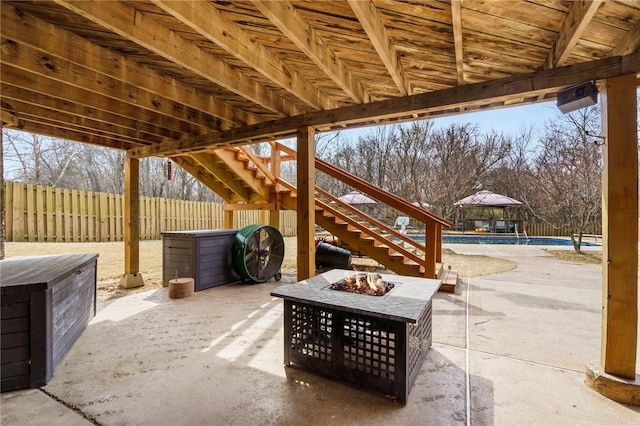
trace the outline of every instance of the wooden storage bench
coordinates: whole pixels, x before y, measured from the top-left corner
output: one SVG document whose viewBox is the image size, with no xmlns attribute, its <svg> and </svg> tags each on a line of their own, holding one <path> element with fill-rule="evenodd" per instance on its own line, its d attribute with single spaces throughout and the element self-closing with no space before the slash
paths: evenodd
<svg viewBox="0 0 640 426">
<path fill-rule="evenodd" d="M 162 232 L 163 248 L 163 285 L 168 286 L 170 280 L 177 278 L 192 278 L 196 281 L 194 290 L 198 291 L 225 284 L 241 281 L 241 277 L 234 271 L 232 263 L 232 246 L 237 230 L 197 230 L 193 231 Z"/>
<path fill-rule="evenodd" d="M 56 368 L 96 312 L 96 275 L 98 254 L 75 254 L 71 255 L 29 256 L 10 258 L 0 261 L 1 349 L 1 390 L 5 391 L 22 388 L 43 386 L 50 380 Z"/>
</svg>

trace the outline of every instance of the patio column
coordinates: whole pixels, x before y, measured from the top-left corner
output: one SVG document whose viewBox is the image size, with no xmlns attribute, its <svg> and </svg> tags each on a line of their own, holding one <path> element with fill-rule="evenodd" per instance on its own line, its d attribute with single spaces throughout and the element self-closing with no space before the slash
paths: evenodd
<svg viewBox="0 0 640 426">
<path fill-rule="evenodd" d="M 139 272 L 139 213 L 140 209 L 139 196 L 139 158 L 127 157 L 125 161 L 124 180 L 124 258 L 125 269 L 124 273 L 120 280 L 120 286 L 124 288 L 131 288 L 145 285 L 142 276 Z"/>
<path fill-rule="evenodd" d="M 269 214 L 269 210 L 260 210 L 259 213 L 259 223 L 262 225 L 268 225 L 270 216 Z"/>
<path fill-rule="evenodd" d="M 436 262 L 438 249 L 438 245 L 441 244 L 441 233 L 440 236 L 440 241 L 438 241 L 438 234 L 437 229 L 439 224 L 429 219 L 425 224 L 425 278 L 436 278 Z"/>
<path fill-rule="evenodd" d="M 274 186 L 273 201 L 276 207 L 275 209 L 269 211 L 269 225 L 270 225 L 277 229 L 280 229 L 280 206 L 279 185 L 276 180 Z M 281 164 L 280 151 L 276 148 L 275 143 L 271 145 L 271 172 L 275 179 L 279 179 L 280 175 Z"/>
<path fill-rule="evenodd" d="M 225 208 L 224 207 L 228 205 L 226 202 L 223 206 L 223 225 L 223 229 L 227 229 L 229 230 L 234 228 L 234 210 Z"/>
<path fill-rule="evenodd" d="M 314 130 L 308 127 L 298 128 L 297 137 L 297 196 L 296 200 L 297 206 L 297 276 L 298 282 L 315 275 L 315 156 L 315 145 Z"/>
<path fill-rule="evenodd" d="M 637 127 L 636 74 L 607 79 L 605 88 L 601 94 L 602 108 L 603 157 L 604 161 L 602 188 L 603 201 L 602 302 L 602 340 L 600 365 L 591 362 L 587 367 L 587 384 L 607 397 L 626 403 L 640 405 L 640 377 L 636 373 L 636 357 L 638 338 L 638 148 Z"/>
<path fill-rule="evenodd" d="M 2 131 L 4 127 L 3 121 L 0 121 L 0 260 L 4 259 L 5 255 L 5 238 L 6 234 L 5 221 L 4 184 L 3 169 L 4 171 L 3 150 L 3 135 Z"/>
</svg>

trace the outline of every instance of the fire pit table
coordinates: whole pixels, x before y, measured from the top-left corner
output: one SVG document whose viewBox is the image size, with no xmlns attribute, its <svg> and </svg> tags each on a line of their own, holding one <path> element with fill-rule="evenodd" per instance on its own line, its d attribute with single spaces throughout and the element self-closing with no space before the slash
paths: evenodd
<svg viewBox="0 0 640 426">
<path fill-rule="evenodd" d="M 294 365 L 385 393 L 389 397 L 406 404 L 410 389 L 420 369 L 432 341 L 432 297 L 441 285 L 440 280 L 385 274 L 375 274 L 387 284 L 388 293 L 378 296 L 337 290 L 345 280 L 345 276 L 354 276 L 354 271 L 332 270 L 295 284 L 282 286 L 272 291 L 270 295 L 284 298 L 284 361 L 287 366 Z"/>
</svg>

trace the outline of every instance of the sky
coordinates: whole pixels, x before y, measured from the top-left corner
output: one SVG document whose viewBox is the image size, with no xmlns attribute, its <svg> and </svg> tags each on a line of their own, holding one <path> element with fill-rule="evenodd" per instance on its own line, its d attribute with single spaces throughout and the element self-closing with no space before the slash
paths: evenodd
<svg viewBox="0 0 640 426">
<path fill-rule="evenodd" d="M 455 123 L 469 123 L 477 125 L 481 132 L 488 132 L 494 130 L 498 132 L 502 132 L 506 135 L 516 135 L 523 129 L 531 127 L 535 130 L 542 129 L 547 121 L 553 119 L 562 113 L 557 109 L 555 101 L 549 102 L 477 112 L 451 116 L 434 119 L 437 128 L 443 128 Z M 340 132 L 342 137 L 357 139 L 357 137 L 374 129 L 370 126 L 369 128 L 348 130 Z"/>
</svg>

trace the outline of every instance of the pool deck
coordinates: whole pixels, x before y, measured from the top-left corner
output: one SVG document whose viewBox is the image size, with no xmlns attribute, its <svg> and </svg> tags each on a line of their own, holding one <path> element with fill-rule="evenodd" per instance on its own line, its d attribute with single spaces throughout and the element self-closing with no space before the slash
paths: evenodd
<svg viewBox="0 0 640 426">
<path fill-rule="evenodd" d="M 404 406 L 387 399 L 381 394 L 283 365 L 283 300 L 268 295 L 274 288 L 296 279 L 286 275 L 280 283 L 272 282 L 256 285 L 229 285 L 201 291 L 188 298 L 173 300 L 167 298 L 167 289 L 151 290 L 100 304 L 98 313 L 57 369 L 52 380 L 44 388 L 2 393 L 1 425 L 288 425 L 457 425 L 640 425 L 640 409 L 607 399 L 584 385 L 586 363 L 600 358 L 601 291 L 600 266 L 557 261 L 539 247 L 471 245 L 447 245 L 458 253 L 481 254 L 507 258 L 518 264 L 512 271 L 464 280 L 455 294 L 438 293 L 433 300 L 433 344 Z"/>
</svg>

